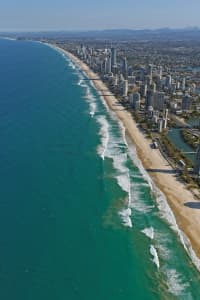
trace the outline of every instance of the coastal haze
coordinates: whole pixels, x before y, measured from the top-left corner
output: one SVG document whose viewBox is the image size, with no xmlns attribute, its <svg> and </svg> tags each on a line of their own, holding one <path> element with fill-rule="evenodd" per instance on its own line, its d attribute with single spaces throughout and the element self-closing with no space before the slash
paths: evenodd
<svg viewBox="0 0 200 300">
<path fill-rule="evenodd" d="M 127 0 L 120 4 L 115 1 L 95 3 L 89 0 L 76 3 L 61 0 L 55 5 L 44 0 L 40 4 L 36 1 L 27 5 L 24 0 L 14 3 L 4 3 L 0 12 L 0 123 L 1 141 L 0 154 L 1 158 L 0 221 L 1 241 L 0 280 L 0 297 L 5 300 L 65 299 L 76 300 L 132 300 L 195 300 L 200 298 L 200 88 L 200 25 L 198 13 L 200 6 L 196 1 L 187 2 L 178 0 L 161 3 L 157 0 L 136 2 Z"/>
<path fill-rule="evenodd" d="M 81 1 L 63 0 L 58 0 L 56 3 L 52 1 L 42 0 L 29 1 L 21 0 L 7 0 L 2 3 L 0 14 L 0 25 L 1 31 L 37 31 L 46 30 L 50 31 L 61 30 L 74 30 L 79 31 L 85 30 L 118 29 L 147 29 L 164 28 L 168 27 L 173 28 L 180 28 L 200 26 L 199 14 L 200 4 L 197 0 L 170 0 L 166 1 L 154 0 L 151 1 L 147 0 L 138 1 L 134 0 L 124 0 L 123 2 L 112 0 L 108 1 L 104 0 L 97 2 L 90 0 Z"/>
</svg>

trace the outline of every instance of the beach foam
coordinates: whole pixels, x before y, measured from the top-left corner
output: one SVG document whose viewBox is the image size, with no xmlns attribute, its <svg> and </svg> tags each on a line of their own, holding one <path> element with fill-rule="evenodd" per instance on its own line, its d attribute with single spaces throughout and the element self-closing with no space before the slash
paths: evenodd
<svg viewBox="0 0 200 300">
<path fill-rule="evenodd" d="M 140 185 L 136 186 L 133 184 L 132 183 L 131 190 L 131 194 L 132 196 L 131 201 L 131 205 L 130 203 L 131 208 L 137 211 L 143 213 L 141 214 L 150 213 L 154 207 L 154 205 L 150 205 L 141 200 L 143 200 L 144 193 L 141 188 Z"/>
<path fill-rule="evenodd" d="M 135 146 L 134 147 L 132 143 L 129 146 L 129 154 L 132 159 L 134 163 L 138 168 L 143 176 L 143 177 L 148 183 L 151 189 L 155 196 L 156 201 L 162 218 L 164 218 L 175 232 L 177 233 L 182 244 L 187 252 L 191 258 L 193 263 L 197 268 L 200 272 L 200 260 L 196 255 L 193 249 L 189 240 L 185 235 L 180 229 L 177 224 L 175 217 L 169 205 L 165 196 L 157 187 L 147 172 L 144 168 L 141 161 L 138 158 Z"/>
<path fill-rule="evenodd" d="M 101 144 L 98 148 L 98 153 L 101 157 L 104 160 L 109 140 L 109 125 L 107 121 L 105 116 L 101 115 L 102 116 L 98 116 L 97 120 L 101 127 L 100 126 L 100 131 L 99 133 L 101 137 Z"/>
<path fill-rule="evenodd" d="M 158 269 L 160 268 L 160 264 L 157 251 L 155 247 L 152 245 L 150 247 L 150 254 L 151 254 L 153 258 L 152 261 L 154 262 Z"/>
<path fill-rule="evenodd" d="M 177 296 L 179 296 L 185 293 L 185 289 L 189 286 L 188 284 L 183 282 L 180 274 L 174 269 L 170 269 L 166 271 L 167 279 L 167 284 L 169 292 Z M 188 298 L 189 296 L 188 294 L 187 300 L 188 299 L 192 299 L 192 297 L 190 298 Z"/>
<path fill-rule="evenodd" d="M 128 209 L 123 209 L 123 210 L 119 212 L 120 217 L 121 216 L 123 224 L 127 227 L 128 227 L 132 228 L 133 226 L 131 219 L 131 215 L 132 213 L 130 208 L 126 208 Z"/>
<path fill-rule="evenodd" d="M 127 196 L 128 201 L 125 202 L 125 207 L 122 211 L 118 212 L 122 219 L 122 221 L 125 226 L 132 227 L 131 214 L 132 214 L 131 209 L 131 181 L 129 172 L 130 172 L 126 165 L 127 159 L 127 147 L 124 143 L 123 136 L 121 135 L 118 136 L 113 133 L 117 133 L 119 128 L 118 123 L 113 126 L 112 121 L 114 120 L 108 120 L 105 115 L 101 115 L 97 117 L 98 124 L 100 124 L 100 128 L 101 144 L 98 148 L 98 152 L 100 156 L 101 156 L 103 160 L 106 158 L 112 159 L 113 168 L 115 170 L 113 175 L 116 179 L 118 184 L 123 191 L 127 193 L 128 197 Z"/>
<path fill-rule="evenodd" d="M 173 257 L 173 251 L 169 249 L 172 247 L 169 247 L 169 246 L 171 242 L 170 234 L 166 232 L 159 232 L 157 229 L 154 233 L 154 237 L 157 244 L 157 248 L 159 251 L 159 255 L 163 260 L 163 261 L 167 262 L 169 260 Z"/>
<path fill-rule="evenodd" d="M 153 238 L 154 240 L 154 228 L 152 227 L 148 228 L 144 228 L 146 229 L 142 230 L 142 234 L 143 233 L 152 240 Z"/>
</svg>

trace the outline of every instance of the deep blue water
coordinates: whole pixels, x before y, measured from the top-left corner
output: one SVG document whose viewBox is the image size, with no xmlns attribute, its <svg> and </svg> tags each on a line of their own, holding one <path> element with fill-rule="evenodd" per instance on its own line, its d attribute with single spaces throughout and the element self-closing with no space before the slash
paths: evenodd
<svg viewBox="0 0 200 300">
<path fill-rule="evenodd" d="M 156 199 L 149 185 L 147 175 L 139 164 L 134 149 L 130 150 L 127 146 L 123 128 L 103 103 L 101 98 L 90 84 L 84 81 L 84 75 L 66 57 L 47 46 L 38 43 L 19 41 L 0 40 L 0 180 L 1 184 L 0 193 L 0 295 L 3 300 L 63 299 L 78 300 L 181 299 L 198 299 L 200 294 L 199 283 L 199 275 L 179 240 L 178 236 L 172 229 L 166 218 L 173 220 L 167 207 L 159 211 Z M 160 196 L 160 203 L 165 203 L 164 198 Z"/>
</svg>

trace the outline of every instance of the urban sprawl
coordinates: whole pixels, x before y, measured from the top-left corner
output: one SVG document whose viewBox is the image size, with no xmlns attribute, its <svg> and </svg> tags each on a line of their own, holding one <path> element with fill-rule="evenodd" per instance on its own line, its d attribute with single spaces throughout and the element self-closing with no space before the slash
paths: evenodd
<svg viewBox="0 0 200 300">
<path fill-rule="evenodd" d="M 46 39 L 42 41 L 53 43 L 62 48 L 72 53 L 86 63 L 99 77 L 107 86 L 111 92 L 125 109 L 129 110 L 139 127 L 152 141 L 151 148 L 158 148 L 176 172 L 178 176 L 192 187 L 197 188 L 200 183 L 199 179 L 200 175 L 200 126 L 199 122 L 200 110 L 200 44 L 189 45 L 188 42 L 151 42 L 147 41 L 127 42 L 117 42 L 81 40 L 76 41 L 56 40 Z M 168 133 L 171 128 L 179 128 L 183 140 L 192 147 L 195 158 L 193 161 L 169 139 Z M 192 125 L 188 121 L 191 119 L 196 120 Z M 98 80 L 96 77 L 89 80 Z"/>
</svg>

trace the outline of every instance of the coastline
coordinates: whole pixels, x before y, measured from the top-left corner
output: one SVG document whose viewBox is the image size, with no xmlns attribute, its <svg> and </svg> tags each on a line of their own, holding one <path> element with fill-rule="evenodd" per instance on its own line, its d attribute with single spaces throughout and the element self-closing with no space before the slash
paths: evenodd
<svg viewBox="0 0 200 300">
<path fill-rule="evenodd" d="M 185 205 L 187 203 L 191 203 L 195 206 L 196 203 L 200 205 L 199 201 L 195 199 L 193 193 L 187 189 L 186 185 L 177 180 L 171 167 L 161 154 L 158 149 L 152 149 L 150 146 L 151 141 L 145 137 L 143 133 L 138 128 L 136 123 L 129 112 L 122 107 L 116 105 L 117 100 L 114 96 L 102 95 L 111 110 L 115 112 L 116 115 L 122 123 L 125 128 L 126 132 L 134 146 L 136 147 L 137 155 L 141 162 L 145 172 L 147 172 L 155 186 L 154 191 L 156 194 L 160 190 L 164 195 L 174 215 L 178 226 L 174 228 L 178 234 L 186 250 L 191 257 L 193 262 L 200 271 L 200 240 L 198 240 L 200 233 L 200 209 L 196 208 L 195 209 Z M 71 53 L 57 46 L 58 45 L 48 44 L 51 46 L 64 53 L 85 73 L 88 78 L 96 78 L 99 76 L 91 70 L 85 63 Z M 96 80 L 92 83 L 101 95 L 102 89 L 106 95 L 111 93 L 101 80 Z M 183 231 L 183 237 L 181 234 Z"/>
</svg>

